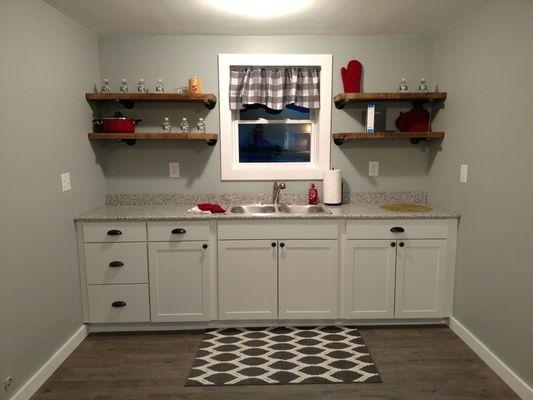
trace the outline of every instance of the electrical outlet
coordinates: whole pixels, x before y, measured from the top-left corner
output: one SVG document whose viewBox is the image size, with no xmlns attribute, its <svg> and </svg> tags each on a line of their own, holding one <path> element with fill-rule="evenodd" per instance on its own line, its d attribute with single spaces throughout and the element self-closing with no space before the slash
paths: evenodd
<svg viewBox="0 0 533 400">
<path fill-rule="evenodd" d="M 61 173 L 61 182 L 62 190 L 63 192 L 72 190 L 71 189 L 71 182 L 70 173 L 68 172 L 66 173 Z"/>
<path fill-rule="evenodd" d="M 468 165 L 464 164 L 462 164 L 460 168 L 460 182 L 463 183 L 467 183 L 468 167 Z"/>
<path fill-rule="evenodd" d="M 368 173 L 370 177 L 374 177 L 379 176 L 379 161 L 369 161 L 369 171 Z"/>
<path fill-rule="evenodd" d="M 169 177 L 174 178 L 179 178 L 180 176 L 180 164 L 177 162 L 169 162 Z"/>
<path fill-rule="evenodd" d="M 12 388 L 14 381 L 14 379 L 10 376 L 9 376 L 5 378 L 4 383 L 4 388 L 6 392 L 10 390 Z"/>
</svg>

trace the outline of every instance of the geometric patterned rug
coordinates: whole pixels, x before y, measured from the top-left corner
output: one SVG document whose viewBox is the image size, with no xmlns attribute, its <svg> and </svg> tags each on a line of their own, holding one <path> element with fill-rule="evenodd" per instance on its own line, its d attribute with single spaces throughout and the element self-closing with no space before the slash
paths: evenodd
<svg viewBox="0 0 533 400">
<path fill-rule="evenodd" d="M 202 341 L 190 374 L 185 386 L 213 386 L 236 385 L 281 384 L 338 383 L 355 383 L 362 382 L 371 383 L 382 382 L 379 373 L 356 327 L 326 326 L 321 327 L 224 328 L 208 331 Z"/>
</svg>

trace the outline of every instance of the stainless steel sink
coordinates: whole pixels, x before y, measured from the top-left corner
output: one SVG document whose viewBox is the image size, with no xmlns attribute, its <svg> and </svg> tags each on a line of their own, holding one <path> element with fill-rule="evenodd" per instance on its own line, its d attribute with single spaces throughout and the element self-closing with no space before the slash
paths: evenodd
<svg viewBox="0 0 533 400">
<path fill-rule="evenodd" d="M 284 205 L 262 204 L 256 204 L 252 205 L 243 205 L 235 206 L 230 209 L 230 213 L 240 214 L 255 215 L 276 214 L 274 213 L 287 214 L 305 215 L 312 214 L 331 214 L 331 211 L 324 207 L 319 205 Z"/>
<path fill-rule="evenodd" d="M 235 206 L 230 209 L 230 213 L 245 214 L 268 214 L 276 212 L 276 207 L 273 205 L 238 205 L 240 206 Z"/>
<path fill-rule="evenodd" d="M 278 212 L 282 213 L 297 214 L 331 214 L 331 211 L 324 207 L 319 205 L 280 205 L 278 208 Z"/>
</svg>

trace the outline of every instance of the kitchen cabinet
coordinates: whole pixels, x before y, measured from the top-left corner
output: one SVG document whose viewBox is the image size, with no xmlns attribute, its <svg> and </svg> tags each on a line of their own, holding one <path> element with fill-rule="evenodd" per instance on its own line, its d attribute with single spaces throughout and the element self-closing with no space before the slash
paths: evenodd
<svg viewBox="0 0 533 400">
<path fill-rule="evenodd" d="M 277 242 L 270 240 L 239 240 L 235 241 L 226 240 L 218 242 L 219 320 L 277 319 L 278 314 L 277 305 Z"/>
<path fill-rule="evenodd" d="M 344 288 L 345 295 L 344 308 L 345 318 L 361 319 L 372 318 L 394 318 L 395 288 L 396 250 L 396 241 L 386 240 L 348 240 L 345 247 L 345 265 Z"/>
<path fill-rule="evenodd" d="M 148 246 L 150 285 L 151 321 L 156 322 L 201 321 L 210 320 L 209 311 L 209 248 L 207 242 L 193 241 L 191 242 L 151 242 Z"/>
<path fill-rule="evenodd" d="M 337 288 L 338 284 L 337 279 L 337 248 L 338 244 L 337 240 L 283 240 L 278 243 L 279 289 L 279 319 L 332 319 L 337 318 Z"/>
<path fill-rule="evenodd" d="M 445 294 L 447 241 L 443 240 L 403 240 L 398 242 L 396 268 L 396 289 L 395 318 L 432 318 L 445 316 Z"/>
</svg>

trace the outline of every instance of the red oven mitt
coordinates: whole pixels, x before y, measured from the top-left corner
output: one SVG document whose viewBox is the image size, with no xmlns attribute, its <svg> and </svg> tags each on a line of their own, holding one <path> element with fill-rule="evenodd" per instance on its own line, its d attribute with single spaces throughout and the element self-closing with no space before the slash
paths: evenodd
<svg viewBox="0 0 533 400">
<path fill-rule="evenodd" d="M 197 207 L 202 211 L 209 211 L 212 213 L 224 213 L 225 211 L 225 209 L 223 208 L 218 204 L 202 203 L 204 204 L 197 204 Z"/>
<path fill-rule="evenodd" d="M 351 60 L 348 64 L 348 68 L 341 67 L 341 74 L 345 93 L 361 93 L 362 64 L 356 60 Z"/>
</svg>

